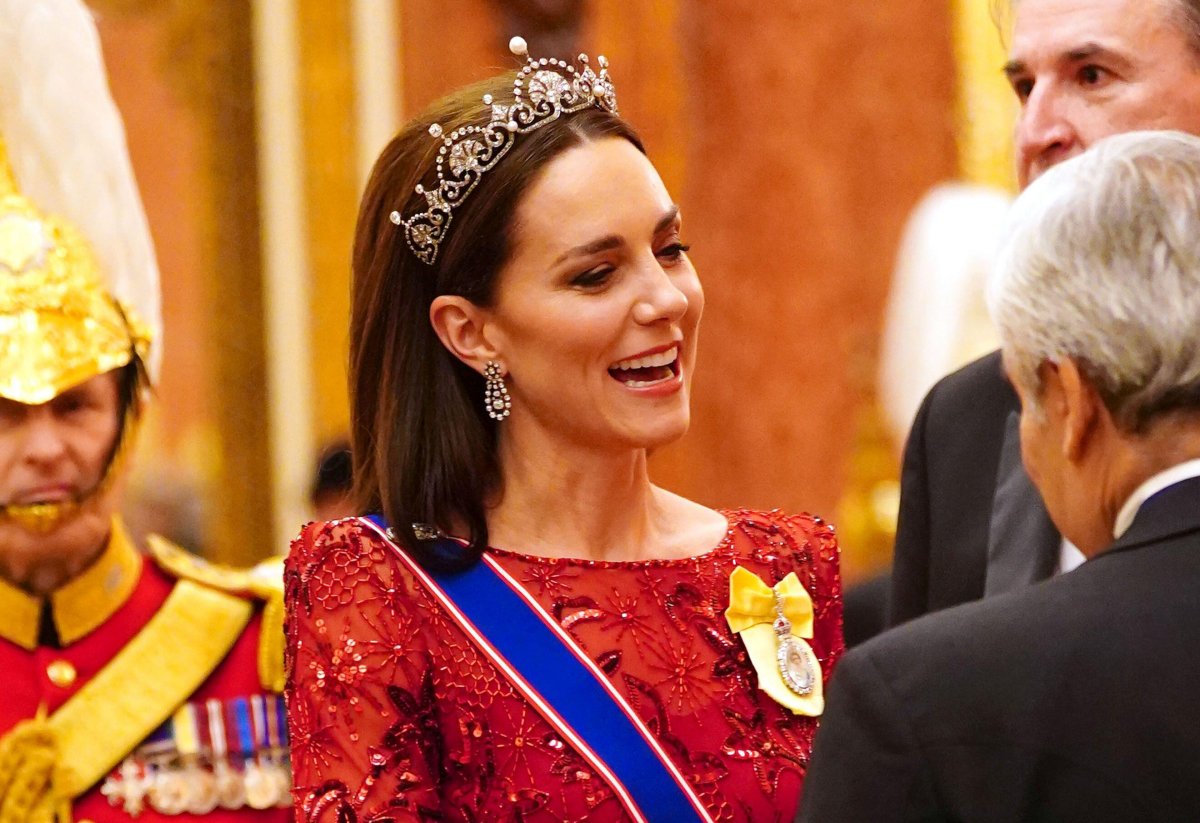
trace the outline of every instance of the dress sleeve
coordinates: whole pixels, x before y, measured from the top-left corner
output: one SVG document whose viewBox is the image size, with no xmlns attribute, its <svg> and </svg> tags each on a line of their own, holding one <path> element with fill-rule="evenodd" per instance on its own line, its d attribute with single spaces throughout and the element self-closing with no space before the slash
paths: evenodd
<svg viewBox="0 0 1200 823">
<path fill-rule="evenodd" d="M 287 698 L 294 779 L 293 793 L 298 821 L 417 821 L 438 817 L 439 736 L 433 693 L 433 669 L 422 629 L 421 609 L 427 608 L 413 581 L 387 545 L 355 520 L 310 524 L 293 543 L 285 568 L 287 619 Z"/>
</svg>

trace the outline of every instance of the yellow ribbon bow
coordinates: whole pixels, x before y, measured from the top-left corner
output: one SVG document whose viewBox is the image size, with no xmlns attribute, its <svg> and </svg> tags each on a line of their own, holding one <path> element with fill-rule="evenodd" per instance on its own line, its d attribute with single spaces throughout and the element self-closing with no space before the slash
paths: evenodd
<svg viewBox="0 0 1200 823">
<path fill-rule="evenodd" d="M 813 607 L 811 597 L 794 573 L 790 573 L 772 588 L 751 571 L 739 566 L 730 575 L 730 605 L 725 614 L 730 629 L 741 636 L 758 677 L 759 687 L 778 703 L 799 715 L 820 716 L 824 707 L 821 669 L 815 654 L 805 639 L 813 637 Z M 781 616 L 790 624 L 790 632 L 780 620 Z"/>
</svg>

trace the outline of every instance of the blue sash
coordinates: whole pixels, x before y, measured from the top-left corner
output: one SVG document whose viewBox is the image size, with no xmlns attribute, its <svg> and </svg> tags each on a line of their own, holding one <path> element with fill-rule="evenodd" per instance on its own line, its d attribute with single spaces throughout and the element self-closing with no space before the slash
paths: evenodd
<svg viewBox="0 0 1200 823">
<path fill-rule="evenodd" d="M 581 749 L 581 754 L 599 768 L 634 819 L 649 821 L 712 821 L 704 807 L 653 736 L 604 675 L 526 592 L 488 557 L 460 572 L 448 573 L 424 571 L 396 545 L 403 560 L 444 604 L 449 601 L 451 612 L 480 646 L 533 702 L 547 720 Z M 452 541 L 443 539 L 435 551 L 462 551 Z M 374 515 L 367 518 L 387 536 L 383 519 Z"/>
</svg>

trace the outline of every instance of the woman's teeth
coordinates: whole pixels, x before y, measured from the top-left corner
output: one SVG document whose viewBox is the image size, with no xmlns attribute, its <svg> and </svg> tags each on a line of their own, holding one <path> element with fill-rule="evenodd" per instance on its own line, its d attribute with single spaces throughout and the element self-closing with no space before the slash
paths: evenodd
<svg viewBox="0 0 1200 823">
<path fill-rule="evenodd" d="M 639 358 L 621 361 L 615 364 L 611 369 L 620 370 L 631 370 L 635 369 L 668 366 L 674 362 L 679 354 L 677 346 L 662 352 Z"/>
<path fill-rule="evenodd" d="M 672 379 L 677 373 L 678 345 L 664 351 L 642 357 L 620 361 L 608 369 L 613 377 L 629 387 L 634 388 L 648 387 Z"/>
</svg>

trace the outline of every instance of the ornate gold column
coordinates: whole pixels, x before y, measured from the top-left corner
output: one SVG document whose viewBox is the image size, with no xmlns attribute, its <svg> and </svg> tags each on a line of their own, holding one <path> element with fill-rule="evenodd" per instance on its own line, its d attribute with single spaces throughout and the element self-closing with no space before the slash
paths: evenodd
<svg viewBox="0 0 1200 823">
<path fill-rule="evenodd" d="M 192 63 L 193 80 L 199 88 L 209 137 L 205 147 L 205 160 L 213 189 L 206 236 L 212 271 L 205 308 L 214 345 L 217 480 L 212 489 L 211 558 L 240 565 L 265 557 L 275 550 L 271 527 L 273 507 L 270 453 L 264 313 L 260 231 L 251 4 L 237 0 L 216 0 L 208 3 L 187 5 L 194 17 L 196 58 Z"/>
<path fill-rule="evenodd" d="M 980 0 L 952 0 L 954 51 L 957 72 L 956 133 L 961 177 L 964 181 L 995 186 L 1010 190 L 1015 189 L 1013 129 L 1017 112 L 1017 102 L 1001 70 L 1006 58 L 1000 29 L 1005 22 L 994 20 L 989 11 L 989 4 Z"/>
<path fill-rule="evenodd" d="M 359 190 L 357 163 L 356 94 L 352 45 L 351 0 L 298 0 L 299 78 L 304 166 L 305 237 L 310 273 L 309 305 L 313 363 L 314 423 L 317 443 L 345 433 L 348 426 L 347 378 L 350 259 Z"/>
</svg>

